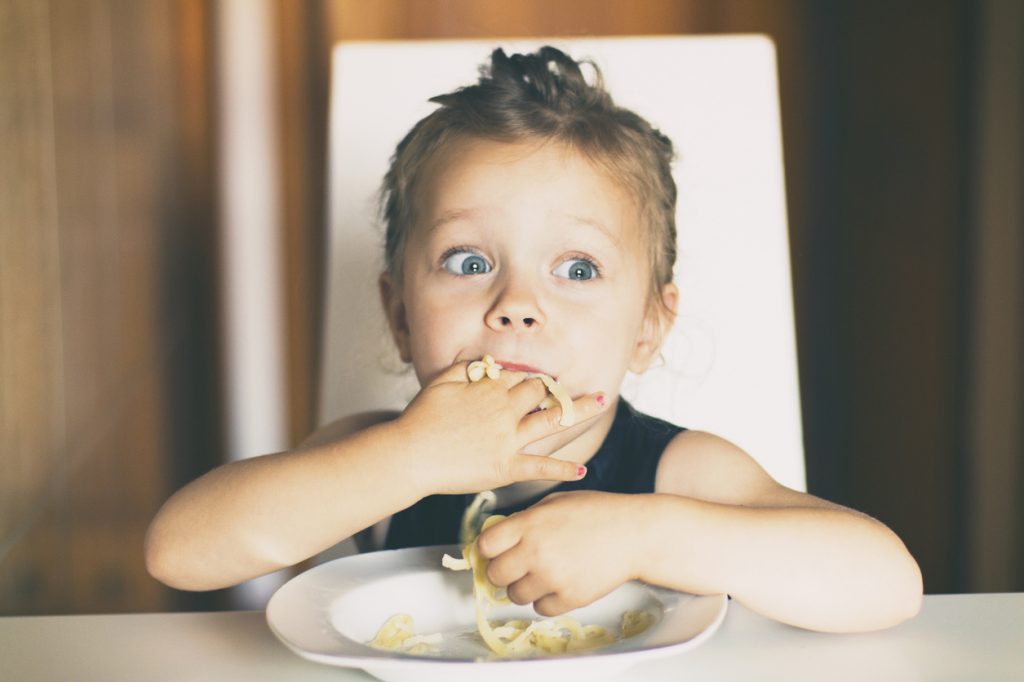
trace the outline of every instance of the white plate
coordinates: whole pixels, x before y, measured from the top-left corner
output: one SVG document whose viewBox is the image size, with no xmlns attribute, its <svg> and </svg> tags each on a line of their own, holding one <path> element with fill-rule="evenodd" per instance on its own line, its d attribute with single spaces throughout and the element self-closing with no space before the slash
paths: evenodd
<svg viewBox="0 0 1024 682">
<path fill-rule="evenodd" d="M 281 587 L 267 604 L 267 621 L 274 634 L 298 655 L 324 664 L 361 668 L 387 682 L 441 680 L 446 682 L 506 680 L 537 682 L 547 679 L 569 680 L 607 678 L 643 660 L 679 654 L 704 642 L 715 632 L 726 614 L 727 598 L 723 595 L 698 597 L 631 581 L 596 602 L 566 614 L 586 624 L 600 624 L 617 632 L 623 611 L 644 609 L 653 615 L 656 622 L 644 632 L 594 652 L 520 660 L 476 660 L 490 654 L 485 645 L 469 633 L 475 633 L 475 606 L 471 593 L 471 577 L 468 571 L 456 572 L 441 568 L 442 554 L 459 555 L 456 546 L 438 546 L 369 553 L 331 561 L 304 572 Z M 416 634 L 445 633 L 440 656 L 433 657 L 413 656 L 374 649 L 366 645 L 387 619 L 400 612 L 413 616 Z M 491 619 L 540 618 L 529 605 L 494 608 L 490 613 Z"/>
</svg>

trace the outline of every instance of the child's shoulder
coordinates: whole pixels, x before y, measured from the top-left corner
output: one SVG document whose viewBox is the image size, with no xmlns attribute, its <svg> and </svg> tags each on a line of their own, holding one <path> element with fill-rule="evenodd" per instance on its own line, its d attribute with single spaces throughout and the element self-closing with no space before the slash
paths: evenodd
<svg viewBox="0 0 1024 682">
<path fill-rule="evenodd" d="M 335 441 L 349 435 L 366 429 L 378 424 L 394 420 L 401 413 L 394 410 L 378 410 L 351 414 L 339 418 L 323 426 L 314 432 L 303 441 L 302 446 L 305 447 L 321 445 Z"/>
<path fill-rule="evenodd" d="M 665 448 L 658 466 L 655 488 L 657 492 L 664 492 L 727 504 L 747 504 L 769 490 L 780 486 L 745 450 L 725 439 L 705 431 L 687 430 L 676 435 Z"/>
</svg>

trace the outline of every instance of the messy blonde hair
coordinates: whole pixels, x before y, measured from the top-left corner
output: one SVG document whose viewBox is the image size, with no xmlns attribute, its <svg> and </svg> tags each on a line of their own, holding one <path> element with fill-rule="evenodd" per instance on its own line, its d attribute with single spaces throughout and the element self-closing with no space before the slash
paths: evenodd
<svg viewBox="0 0 1024 682">
<path fill-rule="evenodd" d="M 492 52 L 489 63 L 482 66 L 478 83 L 430 99 L 441 106 L 417 123 L 398 144 L 381 191 L 381 210 L 385 228 L 385 267 L 396 281 L 401 281 L 405 243 L 416 218 L 412 199 L 420 172 L 426 161 L 452 141 L 475 137 L 503 141 L 539 140 L 561 142 L 603 167 L 611 178 L 627 190 L 639 211 L 651 268 L 651 293 L 656 300 L 663 286 L 672 281 L 676 250 L 675 212 L 677 191 L 670 169 L 674 154 L 672 142 L 638 114 L 615 105 L 604 87 L 600 70 L 592 61 L 577 62 L 555 47 L 545 46 L 534 53 L 507 55 L 500 47 Z M 593 69 L 593 82 L 589 84 L 581 69 L 584 63 Z"/>
</svg>

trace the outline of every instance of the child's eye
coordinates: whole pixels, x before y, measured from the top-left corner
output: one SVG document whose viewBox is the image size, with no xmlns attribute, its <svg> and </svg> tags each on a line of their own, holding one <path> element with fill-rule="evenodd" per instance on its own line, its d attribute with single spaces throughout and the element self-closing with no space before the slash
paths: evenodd
<svg viewBox="0 0 1024 682">
<path fill-rule="evenodd" d="M 565 261 L 558 266 L 554 271 L 554 275 L 572 280 L 583 281 L 595 278 L 598 274 L 598 270 L 595 264 L 587 259 L 573 258 Z"/>
<path fill-rule="evenodd" d="M 460 275 L 469 275 L 484 274 L 491 271 L 491 267 L 487 260 L 478 254 L 462 250 L 449 252 L 443 257 L 442 266 L 447 271 L 453 274 Z"/>
</svg>

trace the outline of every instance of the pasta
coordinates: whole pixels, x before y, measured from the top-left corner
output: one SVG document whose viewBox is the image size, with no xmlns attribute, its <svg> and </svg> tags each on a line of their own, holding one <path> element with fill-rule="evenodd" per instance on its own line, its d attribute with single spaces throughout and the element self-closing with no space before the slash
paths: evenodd
<svg viewBox="0 0 1024 682">
<path fill-rule="evenodd" d="M 563 426 L 572 426 L 575 422 L 575 414 L 572 399 L 562 386 L 549 376 L 541 374 L 531 374 L 528 376 L 539 378 L 552 395 L 546 396 L 542 402 L 537 406 L 541 409 L 549 409 L 557 404 L 561 406 L 562 410 L 562 414 L 560 418 L 560 424 Z"/>
<path fill-rule="evenodd" d="M 550 376 L 539 373 L 528 373 L 528 378 L 537 378 L 541 380 L 551 395 L 545 397 L 538 406 L 539 409 L 545 410 L 559 405 L 562 410 L 560 421 L 561 426 L 572 426 L 575 422 L 575 414 L 572 400 L 567 391 L 556 381 Z M 485 376 L 492 379 L 498 379 L 502 368 L 491 355 L 484 355 L 483 359 L 470 363 L 466 370 L 470 382 L 481 381 Z"/>
<path fill-rule="evenodd" d="M 619 637 L 600 625 L 583 625 L 578 620 L 565 616 L 529 621 L 522 618 L 493 623 L 487 618 L 491 605 L 505 605 L 511 603 L 504 591 L 494 585 L 486 578 L 487 560 L 480 555 L 475 541 L 479 534 L 506 517 L 499 515 L 485 516 L 488 509 L 493 508 L 496 499 L 493 492 L 486 491 L 476 496 L 464 514 L 460 537 L 462 541 L 462 559 L 444 554 L 441 565 L 452 570 L 472 570 L 473 592 L 476 604 L 476 623 L 478 632 L 489 649 L 500 657 L 574 653 L 598 649 L 616 641 L 639 634 L 650 626 L 652 619 L 647 611 L 626 611 L 622 617 Z M 417 655 L 438 654 L 436 646 L 444 640 L 441 634 L 415 635 L 412 616 L 399 614 L 387 620 L 369 646 Z"/>
<path fill-rule="evenodd" d="M 436 652 L 434 646 L 440 643 L 444 637 L 439 633 L 428 635 L 415 635 L 413 619 L 409 614 L 399 614 L 392 617 L 382 626 L 373 640 L 368 644 L 376 648 L 400 651 L 412 654 L 422 655 Z"/>
<path fill-rule="evenodd" d="M 442 564 L 455 570 L 471 570 L 473 575 L 473 591 L 476 602 L 476 621 L 481 638 L 497 656 L 517 656 L 533 654 L 557 654 L 595 649 L 615 641 L 615 636 L 599 625 L 582 626 L 577 620 L 564 616 L 533 621 L 521 619 L 510 620 L 494 626 L 486 618 L 491 604 L 503 605 L 511 603 L 504 591 L 493 585 L 486 577 L 487 561 L 479 553 L 476 542 L 479 534 L 506 517 L 499 515 L 482 516 L 495 504 L 494 492 L 486 491 L 477 495 L 464 514 L 461 533 L 463 560 L 459 561 L 447 555 L 442 560 Z"/>
<path fill-rule="evenodd" d="M 445 554 L 442 558 L 442 566 L 451 570 L 470 570 L 476 607 L 476 625 L 481 638 L 493 653 L 502 657 L 569 653 L 593 650 L 610 644 L 620 638 L 600 625 L 582 625 L 578 620 L 565 616 L 536 620 L 515 619 L 492 624 L 486 617 L 492 605 L 506 605 L 511 603 L 504 589 L 496 587 L 486 578 L 487 560 L 479 554 L 476 539 L 483 531 L 502 520 L 504 516 L 486 514 L 496 505 L 496 496 L 489 490 L 477 495 L 464 512 L 460 534 L 462 559 Z M 420 655 L 437 653 L 436 645 L 444 641 L 441 634 L 415 635 L 412 616 L 399 613 L 386 621 L 369 646 Z M 538 407 L 544 410 L 559 404 L 562 409 L 560 424 L 570 427 L 575 421 L 571 398 L 565 390 L 549 376 L 541 374 L 529 375 L 540 378 L 551 394 Z M 622 638 L 631 637 L 644 631 L 651 623 L 651 615 L 644 611 L 628 611 L 623 614 L 620 629 Z M 488 354 L 472 363 L 466 369 L 471 383 L 485 378 L 498 379 L 502 367 Z"/>
</svg>

